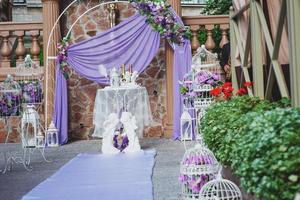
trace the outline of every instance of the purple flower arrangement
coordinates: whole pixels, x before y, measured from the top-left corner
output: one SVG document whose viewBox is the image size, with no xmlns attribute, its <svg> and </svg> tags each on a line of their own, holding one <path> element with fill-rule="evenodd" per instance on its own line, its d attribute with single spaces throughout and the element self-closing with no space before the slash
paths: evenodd
<svg viewBox="0 0 300 200">
<path fill-rule="evenodd" d="M 40 82 L 41 81 L 20 81 L 18 82 L 20 89 L 16 89 L 12 88 L 12 90 L 6 90 L 5 92 L 5 88 L 0 94 L 0 115 L 3 116 L 16 116 L 20 115 L 21 111 L 21 104 L 24 103 L 30 104 L 41 103 L 43 97 L 42 90 L 42 86 Z"/>
<path fill-rule="evenodd" d="M 68 79 L 70 77 L 70 73 L 71 71 L 69 67 L 68 68 L 67 55 L 67 49 L 68 51 L 70 37 L 68 36 L 69 37 L 64 37 L 61 41 L 61 42 L 57 44 L 58 54 L 57 60 L 60 64 L 60 68 L 65 78 Z"/>
<path fill-rule="evenodd" d="M 214 179 L 214 175 L 212 174 L 202 174 L 198 176 L 196 176 L 180 175 L 179 178 L 179 182 L 183 184 L 185 184 L 186 188 L 190 190 L 194 193 L 199 193 L 202 187 L 208 182 Z"/>
<path fill-rule="evenodd" d="M 19 84 L 22 90 L 22 103 L 33 104 L 37 103 L 41 103 L 43 97 L 42 90 L 42 86 L 40 82 L 41 81 L 20 81 Z"/>
<path fill-rule="evenodd" d="M 21 93 L 15 92 L 1 92 L 0 95 L 0 115 L 5 117 L 10 116 L 16 116 L 20 115 L 21 95 Z"/>
<path fill-rule="evenodd" d="M 211 87 L 216 87 L 222 84 L 220 75 L 216 73 L 214 73 L 207 71 L 202 71 L 197 74 L 196 79 L 197 83 L 202 85 L 207 84 L 213 86 Z"/>
<path fill-rule="evenodd" d="M 183 97 L 184 101 L 183 103 L 186 105 L 191 103 L 193 104 L 193 101 L 195 98 L 204 97 L 208 96 L 208 92 L 203 91 L 199 92 L 195 91 L 194 90 L 195 83 L 197 85 L 209 85 L 213 87 L 214 88 L 219 86 L 223 84 L 221 80 L 221 78 L 219 74 L 210 72 L 208 71 L 202 71 L 198 73 L 197 73 L 194 79 L 192 72 L 187 73 L 184 77 L 182 81 L 180 83 L 180 92 Z"/>
<path fill-rule="evenodd" d="M 177 22 L 176 17 L 172 11 L 170 7 L 171 7 L 166 0 L 155 0 L 151 1 L 147 0 L 131 0 L 131 5 L 138 10 L 141 15 L 146 16 L 147 20 L 145 21 L 152 26 L 155 31 L 159 32 L 161 36 L 169 41 L 169 42 L 178 44 L 183 45 L 186 39 L 191 39 L 191 33 L 189 29 L 183 25 Z"/>
<path fill-rule="evenodd" d="M 127 135 L 123 135 L 120 133 L 115 135 L 114 135 L 113 139 L 113 143 L 114 147 L 120 150 L 121 153 L 129 144 L 129 141 Z"/>
</svg>

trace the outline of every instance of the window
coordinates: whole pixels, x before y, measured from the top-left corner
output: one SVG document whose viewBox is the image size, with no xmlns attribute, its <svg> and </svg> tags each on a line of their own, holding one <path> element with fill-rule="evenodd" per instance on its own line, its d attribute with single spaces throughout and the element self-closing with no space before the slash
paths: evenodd
<svg viewBox="0 0 300 200">
<path fill-rule="evenodd" d="M 15 4 L 19 5 L 17 4 L 26 4 L 26 0 L 13 0 L 13 4 L 15 5 Z"/>
<path fill-rule="evenodd" d="M 205 4 L 207 0 L 181 0 L 181 2 L 182 4 L 193 5 Z"/>
</svg>

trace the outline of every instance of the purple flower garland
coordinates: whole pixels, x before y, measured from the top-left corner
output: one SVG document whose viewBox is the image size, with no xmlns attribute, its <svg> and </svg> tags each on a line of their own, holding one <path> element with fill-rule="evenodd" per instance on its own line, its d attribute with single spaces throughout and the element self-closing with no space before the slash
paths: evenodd
<svg viewBox="0 0 300 200">
<path fill-rule="evenodd" d="M 152 26 L 155 31 L 159 32 L 162 37 L 166 39 L 171 43 L 175 43 L 179 45 L 183 45 L 186 39 L 191 39 L 191 33 L 188 27 L 186 27 L 176 22 L 176 19 L 170 8 L 171 7 L 166 0 L 155 0 L 151 1 L 145 0 L 130 0 L 132 6 L 138 10 L 140 14 L 147 17 L 146 22 Z"/>
<path fill-rule="evenodd" d="M 67 53 L 69 45 L 70 35 L 68 36 L 63 38 L 60 43 L 57 44 L 58 54 L 58 58 L 57 56 L 58 61 L 60 64 L 60 68 L 65 78 L 68 79 L 70 77 L 70 73 L 71 71 L 69 67 L 68 66 L 67 57 Z"/>
</svg>

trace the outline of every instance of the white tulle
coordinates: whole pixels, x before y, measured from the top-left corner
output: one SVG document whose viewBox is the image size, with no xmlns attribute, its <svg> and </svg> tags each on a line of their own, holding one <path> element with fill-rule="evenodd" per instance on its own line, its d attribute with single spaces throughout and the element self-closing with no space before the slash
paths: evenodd
<svg viewBox="0 0 300 200">
<path fill-rule="evenodd" d="M 95 101 L 94 114 L 93 122 L 95 126 L 93 136 L 102 138 L 105 130 L 104 127 L 104 122 L 108 117 L 111 113 L 120 113 L 119 118 L 121 118 L 121 112 L 129 112 L 135 117 L 137 126 L 138 126 L 136 132 L 139 138 L 143 138 L 144 126 L 150 126 L 152 122 L 152 118 L 151 111 L 148 94 L 146 88 L 138 86 L 132 86 L 130 87 L 120 87 L 116 88 L 110 87 L 104 89 L 98 90 Z"/>
</svg>

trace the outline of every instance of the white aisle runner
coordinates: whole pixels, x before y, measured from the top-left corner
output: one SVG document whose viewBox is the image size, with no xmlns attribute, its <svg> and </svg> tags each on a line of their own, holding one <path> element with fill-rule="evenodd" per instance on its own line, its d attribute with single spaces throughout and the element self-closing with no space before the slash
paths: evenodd
<svg viewBox="0 0 300 200">
<path fill-rule="evenodd" d="M 150 150 L 141 153 L 133 154 L 121 154 L 112 156 L 100 154 L 80 154 L 65 165 L 52 176 L 47 179 L 36 187 L 22 198 L 22 200 L 153 200 L 153 195 L 152 174 L 155 161 L 155 150 Z"/>
</svg>

